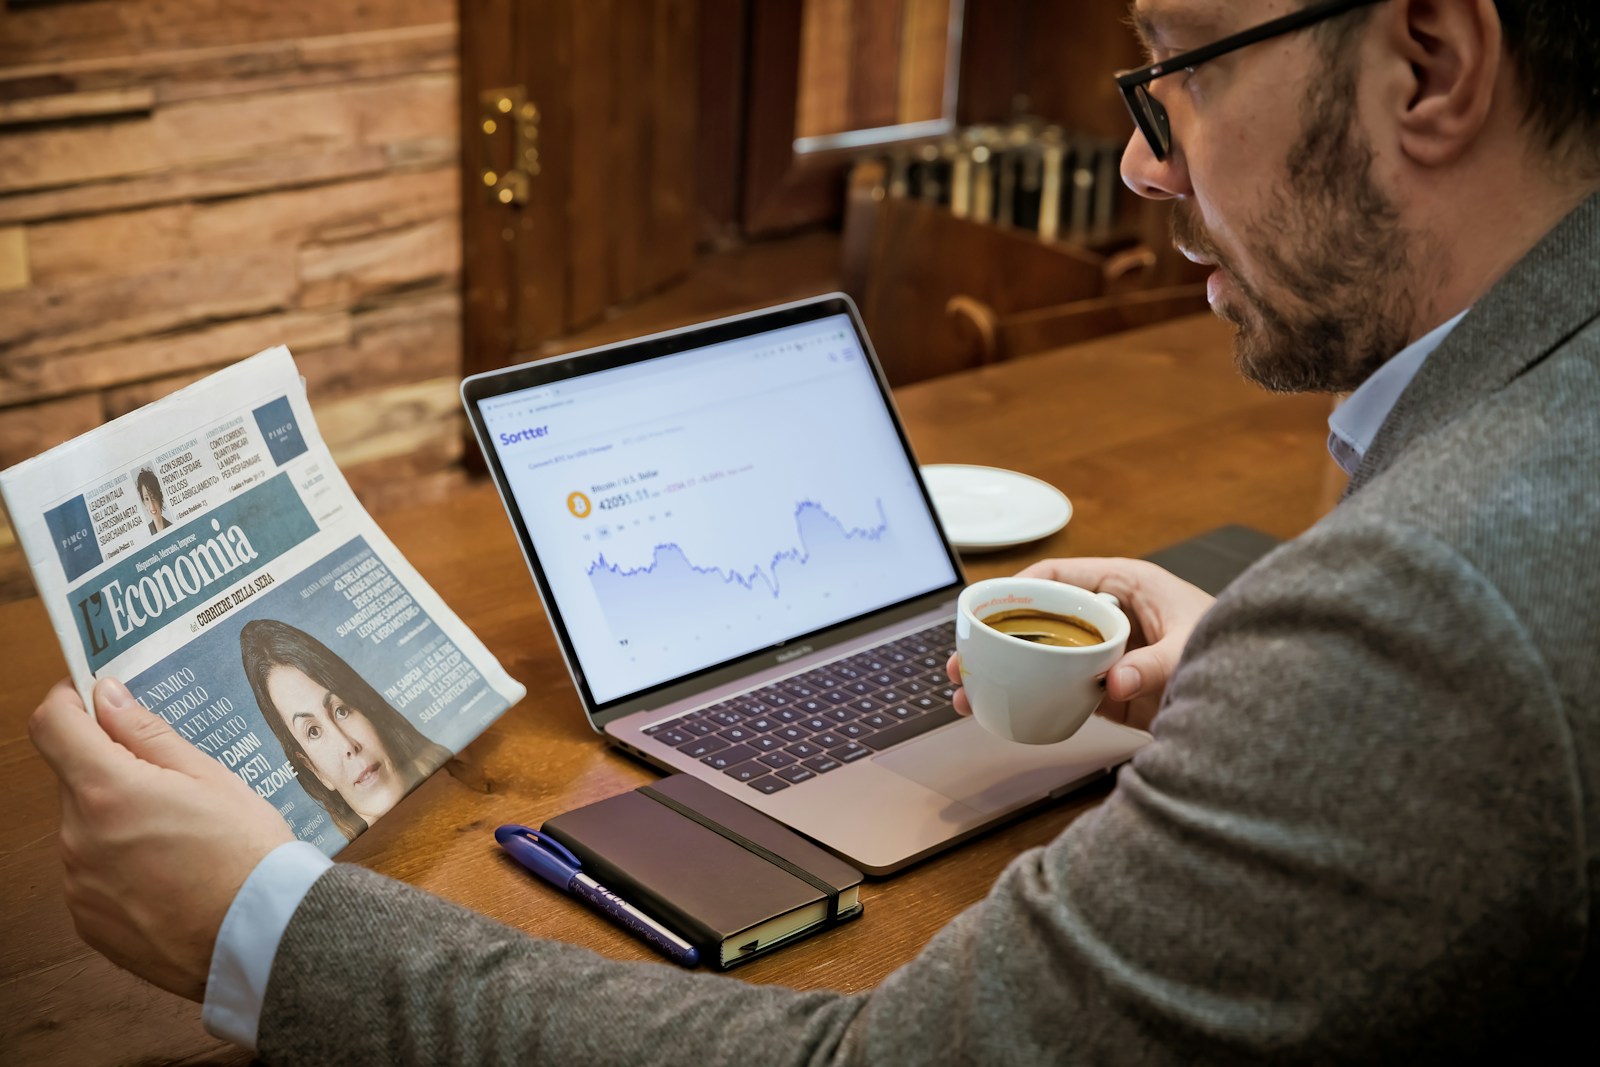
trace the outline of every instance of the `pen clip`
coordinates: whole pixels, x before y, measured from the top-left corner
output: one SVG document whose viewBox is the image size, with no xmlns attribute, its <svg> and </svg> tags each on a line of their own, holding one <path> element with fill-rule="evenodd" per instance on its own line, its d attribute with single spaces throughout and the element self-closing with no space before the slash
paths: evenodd
<svg viewBox="0 0 1600 1067">
<path fill-rule="evenodd" d="M 514 824 L 505 824 L 495 830 L 496 841 L 524 866 L 547 877 L 555 873 L 551 868 L 557 863 L 567 869 L 561 872 L 568 880 L 582 870 L 582 863 L 575 855 L 557 841 L 528 827 Z"/>
</svg>

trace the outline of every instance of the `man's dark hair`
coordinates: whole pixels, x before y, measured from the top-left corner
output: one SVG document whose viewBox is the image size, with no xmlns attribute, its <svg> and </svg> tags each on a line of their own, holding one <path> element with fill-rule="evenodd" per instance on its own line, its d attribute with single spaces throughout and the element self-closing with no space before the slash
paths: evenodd
<svg viewBox="0 0 1600 1067">
<path fill-rule="evenodd" d="M 1538 133 L 1552 153 L 1591 171 L 1600 167 L 1600 79 L 1596 66 L 1600 48 L 1600 11 L 1592 0 L 1496 0 L 1507 50 L 1515 65 L 1518 80 L 1526 99 L 1526 122 Z"/>
<path fill-rule="evenodd" d="M 1572 165 L 1587 173 L 1600 172 L 1600 79 L 1595 68 L 1600 51 L 1600 6 L 1592 0 L 1494 0 L 1502 25 L 1504 46 L 1511 59 L 1525 102 L 1524 120 L 1559 164 Z M 1376 6 L 1360 8 L 1314 27 L 1331 57 L 1345 51 L 1366 21 L 1380 9 Z M 1316 0 L 1302 0 L 1303 7 Z"/>
</svg>

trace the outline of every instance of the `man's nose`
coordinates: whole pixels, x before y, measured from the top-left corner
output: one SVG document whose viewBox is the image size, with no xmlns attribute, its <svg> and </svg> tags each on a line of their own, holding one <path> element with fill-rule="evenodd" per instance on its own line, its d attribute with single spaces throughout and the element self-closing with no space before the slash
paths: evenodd
<svg viewBox="0 0 1600 1067">
<path fill-rule="evenodd" d="M 1149 143 L 1143 133 L 1135 128 L 1121 159 L 1121 173 L 1124 183 L 1138 195 L 1153 200 L 1171 199 L 1186 195 L 1190 192 L 1187 172 L 1176 151 L 1169 150 L 1166 160 L 1157 160 Z"/>
</svg>

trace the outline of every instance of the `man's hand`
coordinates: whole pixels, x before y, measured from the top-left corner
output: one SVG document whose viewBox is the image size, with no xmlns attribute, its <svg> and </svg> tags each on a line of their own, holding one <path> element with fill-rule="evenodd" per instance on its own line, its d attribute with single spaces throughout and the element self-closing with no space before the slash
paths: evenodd
<svg viewBox="0 0 1600 1067">
<path fill-rule="evenodd" d="M 203 1000 L 214 942 L 228 908 L 247 876 L 267 853 L 294 836 L 277 812 L 231 772 L 178 736 L 160 717 L 143 709 L 118 680 L 101 679 L 94 691 L 99 726 L 90 719 L 70 682 L 57 683 L 29 720 L 30 738 L 61 781 L 61 842 L 65 873 L 65 896 L 79 936 L 116 964 L 165 989 L 196 1001 Z"/>
<path fill-rule="evenodd" d="M 1112 666 L 1105 680 L 1107 697 L 1098 710 L 1099 715 L 1146 730 L 1156 717 L 1163 693 L 1193 628 L 1215 600 L 1209 594 L 1152 563 L 1134 559 L 1075 558 L 1040 561 L 1019 572 L 1019 576 L 1049 579 L 1116 596 L 1132 625 L 1126 653 Z M 964 691 L 958 690 L 953 698 L 957 711 L 967 716 L 972 712 Z M 952 655 L 947 668 L 952 681 L 960 685 L 959 658 Z"/>
</svg>

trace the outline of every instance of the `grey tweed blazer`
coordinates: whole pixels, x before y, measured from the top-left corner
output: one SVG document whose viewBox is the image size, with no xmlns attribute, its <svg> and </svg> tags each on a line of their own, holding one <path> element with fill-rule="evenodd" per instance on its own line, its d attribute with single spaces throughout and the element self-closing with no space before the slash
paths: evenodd
<svg viewBox="0 0 1600 1067">
<path fill-rule="evenodd" d="M 268 1062 L 517 1062 L 557 1064 L 994 1063 L 1454 1060 L 1496 1057 L 1600 1059 L 1600 952 L 1594 944 L 1600 867 L 1600 199 L 1594 197 L 1563 222 L 1466 316 L 1405 392 L 1339 507 L 1308 533 L 1270 554 L 1228 589 L 1192 636 L 1150 744 L 1123 771 L 1111 798 L 1047 846 L 1018 856 L 989 893 L 876 990 L 852 996 L 786 991 L 658 965 L 616 964 L 567 945 L 542 942 L 354 866 L 339 865 L 319 880 L 292 920 L 272 970 L 259 1041 Z"/>
</svg>

